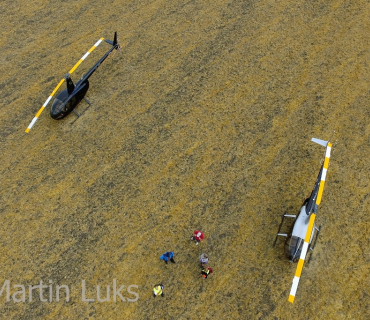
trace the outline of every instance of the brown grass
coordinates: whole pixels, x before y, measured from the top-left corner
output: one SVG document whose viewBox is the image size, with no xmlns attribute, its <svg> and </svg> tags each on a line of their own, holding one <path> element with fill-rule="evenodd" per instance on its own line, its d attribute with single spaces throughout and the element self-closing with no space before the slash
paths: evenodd
<svg viewBox="0 0 370 320">
<path fill-rule="evenodd" d="M 1 67 L 0 152 L 2 161 L 0 199 L 1 227 L 0 282 L 9 279 L 12 284 L 36 285 L 41 281 L 70 285 L 72 302 L 41 303 L 35 292 L 32 302 L 7 302 L 2 294 L 0 313 L 2 319 L 246 319 L 369 319 L 369 210 L 369 96 L 370 5 L 368 1 L 271 1 L 159 1 L 15 1 L 0 2 L 0 63 Z M 324 153 L 323 148 L 310 142 L 311 136 L 328 140 L 334 129 L 338 143 L 332 156 L 324 196 L 317 219 L 322 231 L 312 261 L 305 266 L 294 306 L 287 301 L 295 266 L 283 261 L 282 246 L 271 247 L 283 212 L 295 213 L 312 188 Z M 29 134 L 23 132 L 60 79 L 101 36 L 111 39 L 117 29 L 123 52 L 110 57 L 92 77 L 87 97 L 93 104 L 73 126 L 74 114 L 61 121 L 51 120 L 46 109 Z M 93 296 L 92 287 L 111 285 L 114 277 L 122 285 L 138 284 L 139 302 L 86 303 L 81 301 L 81 281 L 85 279 L 89 287 L 89 297 Z M 200 278 L 197 258 L 203 252 L 208 252 L 214 272 L 205 282 Z M 72 76 L 76 81 L 110 46 L 102 44 L 83 63 Z M 204 231 L 207 239 L 197 247 L 188 239 L 197 227 Z M 176 265 L 164 265 L 158 257 L 167 250 L 175 251 Z M 165 297 L 153 299 L 152 286 L 163 281 Z M 77 110 L 86 108 L 84 101 Z"/>
</svg>

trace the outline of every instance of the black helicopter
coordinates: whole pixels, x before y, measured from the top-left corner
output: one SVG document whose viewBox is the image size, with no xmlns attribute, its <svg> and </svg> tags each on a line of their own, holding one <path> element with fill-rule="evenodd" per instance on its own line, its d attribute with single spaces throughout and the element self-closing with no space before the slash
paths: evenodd
<svg viewBox="0 0 370 320">
<path fill-rule="evenodd" d="M 312 141 L 325 147 L 325 159 L 321 167 L 313 189 L 309 198 L 305 200 L 297 216 L 295 215 L 284 214 L 277 234 L 273 245 L 275 246 L 278 236 L 286 237 L 284 248 L 285 255 L 286 255 L 290 262 L 298 263 L 295 275 L 293 281 L 288 301 L 293 303 L 294 301 L 303 266 L 305 261 L 308 250 L 312 251 L 316 242 L 320 229 L 315 226 L 315 218 L 321 201 L 327 173 L 332 146 L 331 142 L 313 138 Z M 289 233 L 279 233 L 285 217 L 295 218 L 293 227 Z M 316 238 L 314 236 L 316 230 Z"/>
<path fill-rule="evenodd" d="M 94 45 L 75 65 L 59 83 L 52 93 L 45 102 L 26 130 L 27 134 L 35 123 L 43 110 L 64 81 L 66 80 L 67 88 L 58 94 L 54 100 L 50 111 L 51 117 L 54 119 L 59 120 L 67 116 L 70 112 L 74 111 L 78 117 L 80 115 L 74 110 L 81 100 L 84 99 L 90 105 L 89 101 L 84 97 L 89 88 L 89 82 L 88 80 L 101 64 L 110 54 L 115 49 L 120 49 L 117 39 L 117 32 L 115 32 L 113 41 L 107 40 L 103 38 L 99 39 Z M 104 40 L 112 46 L 104 56 L 75 84 L 73 82 L 70 76 L 87 56 Z"/>
</svg>

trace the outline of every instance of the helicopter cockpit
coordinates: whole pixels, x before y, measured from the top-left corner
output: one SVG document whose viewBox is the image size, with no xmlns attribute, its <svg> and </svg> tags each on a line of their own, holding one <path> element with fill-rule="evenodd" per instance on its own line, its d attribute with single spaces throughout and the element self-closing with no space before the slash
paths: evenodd
<svg viewBox="0 0 370 320">
<path fill-rule="evenodd" d="M 55 98 L 51 107 L 51 109 L 50 113 L 52 118 L 54 119 L 58 119 L 64 116 L 64 113 L 67 112 L 66 107 L 66 103 L 68 100 L 69 95 L 67 89 L 65 89 Z"/>
<path fill-rule="evenodd" d="M 64 90 L 55 98 L 51 107 L 50 115 L 54 119 L 61 119 L 71 112 L 84 97 L 89 87 L 89 81 L 87 80 L 81 81 L 80 79 L 77 83 L 74 90 L 70 93 L 68 88 Z"/>
<path fill-rule="evenodd" d="M 301 252 L 304 241 L 303 239 L 296 236 L 292 236 L 287 238 L 284 248 L 285 254 L 290 261 L 295 263 L 298 262 Z"/>
<path fill-rule="evenodd" d="M 285 254 L 291 262 L 298 262 L 302 249 L 307 228 L 309 221 L 309 217 L 306 213 L 306 207 L 310 199 L 306 199 L 297 217 L 291 234 L 287 236 L 284 247 Z"/>
</svg>

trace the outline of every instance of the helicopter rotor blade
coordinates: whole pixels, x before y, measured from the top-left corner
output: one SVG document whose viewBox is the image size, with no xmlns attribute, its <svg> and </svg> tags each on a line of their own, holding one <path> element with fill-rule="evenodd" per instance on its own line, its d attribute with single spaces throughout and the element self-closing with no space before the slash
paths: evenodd
<svg viewBox="0 0 370 320">
<path fill-rule="evenodd" d="M 59 88 L 63 83 L 65 79 L 63 78 L 58 84 L 45 102 L 39 110 L 25 131 L 27 134 L 33 126 L 44 109 L 50 101 Z M 72 74 L 77 68 L 96 47 L 105 39 L 101 37 L 82 57 L 73 67 L 69 72 L 69 74 Z"/>
<path fill-rule="evenodd" d="M 29 125 L 25 131 L 27 134 L 33 126 L 44 109 L 52 98 L 55 93 L 63 83 L 65 79 L 63 78 L 58 84 L 48 98 L 39 110 Z"/>
<path fill-rule="evenodd" d="M 288 301 L 292 303 L 294 302 L 295 297 L 304 263 L 310 242 L 315 220 L 316 214 L 312 211 L 310 218 L 306 234 L 300 257 L 293 280 L 289 297 Z M 321 175 L 320 184 L 316 201 L 317 207 L 321 202 L 321 200 L 325 182 L 327 170 L 328 168 L 332 144 L 328 142 L 325 146 L 326 146 L 325 160 L 324 162 L 323 169 Z M 317 141 L 311 140 L 322 145 L 324 145 Z"/>
<path fill-rule="evenodd" d="M 295 295 L 297 290 L 300 278 L 304 263 L 307 252 L 312 231 L 313 228 L 316 215 L 315 213 L 311 213 L 310 219 L 304 243 L 302 249 L 300 257 L 296 270 L 295 276 L 294 276 L 292 285 L 288 301 L 292 303 L 294 302 Z"/>
<path fill-rule="evenodd" d="M 85 54 L 75 65 L 69 72 L 71 75 L 77 68 L 95 48 L 105 39 L 103 38 L 99 39 Z"/>
<path fill-rule="evenodd" d="M 328 168 L 332 145 L 331 143 L 328 143 L 326 148 L 325 157 L 321 178 L 321 180 L 319 188 L 318 195 L 316 200 L 316 204 L 319 205 L 320 205 L 322 197 L 324 187 Z"/>
</svg>

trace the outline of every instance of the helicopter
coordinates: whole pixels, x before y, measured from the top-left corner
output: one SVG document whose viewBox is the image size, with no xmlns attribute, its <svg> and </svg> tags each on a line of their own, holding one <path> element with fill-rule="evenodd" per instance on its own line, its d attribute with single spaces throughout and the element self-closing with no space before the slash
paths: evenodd
<svg viewBox="0 0 370 320">
<path fill-rule="evenodd" d="M 59 120 L 67 116 L 72 111 L 79 117 L 80 115 L 74 110 L 83 98 L 90 106 L 90 102 L 84 97 L 89 88 L 89 82 L 88 80 L 101 64 L 110 54 L 114 49 L 121 50 L 117 40 L 117 32 L 115 32 L 113 41 L 102 38 L 97 41 L 82 57 L 57 85 L 51 94 L 42 106 L 25 131 L 27 134 L 35 123 L 42 112 L 64 81 L 66 81 L 67 88 L 65 89 L 56 96 L 51 107 L 50 114 L 53 119 Z M 75 84 L 73 82 L 70 76 L 77 68 L 81 63 L 103 40 L 112 46 L 96 64 Z"/>
<path fill-rule="evenodd" d="M 326 178 L 329 162 L 332 146 L 331 142 L 313 138 L 310 140 L 326 148 L 325 155 L 325 159 L 321 166 L 313 189 L 309 198 L 305 200 L 297 215 L 293 215 L 284 213 L 273 245 L 274 247 L 279 236 L 285 237 L 284 252 L 289 261 L 294 263 L 298 263 L 295 275 L 293 281 L 288 301 L 293 303 L 298 286 L 302 270 L 308 250 L 312 250 L 308 262 L 309 262 L 321 228 L 316 226 L 315 221 L 316 215 L 321 201 Z M 294 223 L 289 233 L 280 233 L 285 218 L 295 218 Z"/>
</svg>

